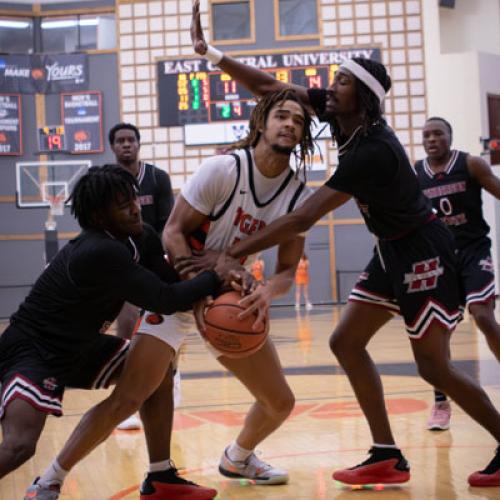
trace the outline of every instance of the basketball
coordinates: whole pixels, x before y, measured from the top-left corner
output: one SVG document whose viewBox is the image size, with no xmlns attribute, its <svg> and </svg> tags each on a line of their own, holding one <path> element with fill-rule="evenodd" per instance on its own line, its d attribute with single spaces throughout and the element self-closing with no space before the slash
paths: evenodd
<svg viewBox="0 0 500 500">
<path fill-rule="evenodd" d="M 269 328 L 269 320 L 266 316 L 263 329 L 259 331 L 252 330 L 252 326 L 257 316 L 257 312 L 242 320 L 238 319 L 238 315 L 245 309 L 237 303 L 241 298 L 240 292 L 232 291 L 220 295 L 205 311 L 205 338 L 213 347 L 226 356 L 232 358 L 244 358 L 257 351 L 264 343 L 267 337 Z"/>
</svg>

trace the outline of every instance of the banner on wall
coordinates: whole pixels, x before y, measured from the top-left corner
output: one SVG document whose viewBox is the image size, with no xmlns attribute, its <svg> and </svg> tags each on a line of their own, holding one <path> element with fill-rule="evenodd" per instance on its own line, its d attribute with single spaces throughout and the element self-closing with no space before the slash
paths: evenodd
<svg viewBox="0 0 500 500">
<path fill-rule="evenodd" d="M 22 125 L 21 96 L 18 94 L 0 94 L 0 155 L 23 155 L 22 140 Z"/>
<path fill-rule="evenodd" d="M 86 90 L 88 86 L 88 59 L 86 54 L 59 54 L 57 55 L 0 55 L 0 92 L 12 92 L 28 94 L 47 94 L 71 91 Z"/>
<path fill-rule="evenodd" d="M 66 93 L 61 94 L 61 123 L 64 125 L 66 138 L 66 147 L 72 154 L 97 153 L 101 153 L 104 151 L 102 127 L 102 95 L 100 91 L 87 91 L 89 92 Z"/>
</svg>

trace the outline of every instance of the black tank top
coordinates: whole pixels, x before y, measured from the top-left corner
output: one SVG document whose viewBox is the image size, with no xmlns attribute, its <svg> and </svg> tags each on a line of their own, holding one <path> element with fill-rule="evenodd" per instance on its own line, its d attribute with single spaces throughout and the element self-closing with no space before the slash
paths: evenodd
<svg viewBox="0 0 500 500">
<path fill-rule="evenodd" d="M 442 221 L 446 223 L 455 236 L 456 245 L 460 249 L 472 242 L 486 236 L 489 232 L 489 227 L 483 216 L 482 203 L 482 187 L 470 174 L 467 167 L 467 159 L 468 153 L 455 150 L 452 150 L 452 154 L 445 171 L 435 174 L 430 167 L 427 159 L 417 161 L 415 165 L 416 173 L 424 193 L 432 202 L 433 207 L 437 212 Z"/>
</svg>

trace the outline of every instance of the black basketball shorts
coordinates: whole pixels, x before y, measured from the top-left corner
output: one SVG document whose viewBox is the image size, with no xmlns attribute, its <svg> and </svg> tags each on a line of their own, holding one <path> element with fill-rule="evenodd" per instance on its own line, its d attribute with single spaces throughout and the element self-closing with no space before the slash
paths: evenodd
<svg viewBox="0 0 500 500">
<path fill-rule="evenodd" d="M 484 304 L 495 299 L 495 281 L 493 261 L 491 255 L 491 241 L 486 236 L 464 247 L 457 252 L 458 264 L 460 279 L 462 287 L 463 299 L 467 307 L 473 304 Z"/>
<path fill-rule="evenodd" d="M 2 418 L 9 403 L 18 398 L 23 399 L 39 411 L 58 416 L 62 416 L 62 398 L 66 387 L 89 389 L 108 387 L 111 377 L 125 358 L 130 342 L 111 335 L 100 334 L 91 342 L 77 353 L 65 354 L 49 354 L 38 348 L 35 341 L 12 325 L 0 336 L 0 419 Z"/>
<path fill-rule="evenodd" d="M 437 322 L 451 332 L 462 318 L 462 313 L 456 257 L 453 247 L 453 238 L 450 232 L 440 221 L 434 220 L 407 236 L 397 240 L 379 240 L 377 251 L 359 278 L 349 297 L 349 301 L 364 303 L 383 307 L 393 313 L 398 313 L 403 316 L 408 334 L 413 339 L 421 338 L 427 331 L 433 322 Z"/>
</svg>

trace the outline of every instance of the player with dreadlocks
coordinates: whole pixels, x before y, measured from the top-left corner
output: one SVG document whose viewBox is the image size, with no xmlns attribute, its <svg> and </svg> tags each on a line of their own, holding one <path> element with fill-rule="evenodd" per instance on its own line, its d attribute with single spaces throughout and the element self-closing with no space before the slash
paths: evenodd
<svg viewBox="0 0 500 500">
<path fill-rule="evenodd" d="M 392 84 L 385 67 L 378 62 L 355 58 L 342 62 L 329 89 L 307 89 L 277 81 L 269 74 L 241 63 L 205 43 L 200 21 L 199 3 L 194 3 L 191 33 L 194 49 L 257 95 L 292 87 L 305 103 L 313 108 L 320 119 L 330 123 L 333 137 L 338 147 L 339 163 L 333 175 L 299 208 L 231 247 L 227 254 L 238 258 L 268 248 L 310 228 L 320 218 L 354 198 L 369 229 L 377 239 L 376 252 L 350 295 L 350 300 L 330 339 L 330 346 L 347 375 L 370 427 L 374 444 L 366 461 L 355 467 L 334 472 L 333 478 L 350 484 L 395 483 L 410 480 L 409 467 L 393 437 L 384 403 L 384 396 L 380 377 L 366 347 L 371 338 L 396 313 L 403 315 L 420 375 L 427 381 L 447 394 L 500 443 L 500 416 L 486 394 L 476 382 L 454 368 L 448 357 L 451 332 L 461 318 L 459 285 L 452 235 L 433 212 L 429 201 L 422 192 L 403 147 L 382 118 L 383 101 Z M 470 484 L 489 486 L 500 485 L 500 447 L 493 461 L 482 471 L 473 474 L 469 479 Z"/>
<path fill-rule="evenodd" d="M 176 272 L 166 263 L 160 239 L 152 227 L 143 225 L 136 192 L 138 184 L 131 174 L 115 164 L 91 168 L 77 183 L 71 195 L 72 211 L 83 230 L 60 251 L 39 278 L 28 296 L 11 319 L 10 325 L 0 338 L 0 379 L 2 387 L 0 406 L 3 440 L 0 446 L 0 477 L 14 470 L 33 455 L 48 414 L 60 416 L 62 412 L 61 402 L 66 387 L 90 389 L 104 387 L 119 381 L 110 396 L 85 414 L 60 455 L 28 490 L 26 498 L 48 500 L 57 499 L 64 478 L 73 465 L 107 437 L 119 422 L 140 408 L 145 429 L 151 465 L 143 487 L 143 498 L 156 498 L 155 489 L 168 490 L 171 499 L 181 494 L 193 499 L 206 500 L 215 497 L 215 490 L 195 485 L 179 477 L 170 463 L 171 374 L 168 369 L 174 353 L 150 336 L 137 335 L 129 346 L 129 341 L 105 333 L 125 302 L 167 314 L 191 308 L 193 302 L 217 291 L 229 268 L 221 264 L 189 281 L 180 282 Z M 167 462 L 169 473 L 162 473 Z"/>
<path fill-rule="evenodd" d="M 213 264 L 215 258 L 230 245 L 260 230 L 275 219 L 301 205 L 311 192 L 290 167 L 290 157 L 298 145 L 301 168 L 308 163 L 313 146 L 310 129 L 311 119 L 307 110 L 292 90 L 286 90 L 268 94 L 259 100 L 251 115 L 248 136 L 233 146 L 232 154 L 214 156 L 204 161 L 181 191 L 165 228 L 163 241 L 170 257 L 175 261 L 185 257 L 182 275 L 189 275 Z M 293 409 L 295 397 L 286 381 L 272 340 L 269 338 L 260 350 L 242 359 L 231 359 L 208 347 L 217 360 L 238 378 L 255 398 L 242 429 L 233 443 L 228 446 L 221 458 L 219 470 L 224 476 L 250 478 L 258 484 L 279 484 L 288 482 L 288 473 L 261 461 L 254 452 L 255 447 L 280 426 Z M 250 307 L 258 303 L 261 315 L 265 315 L 273 298 L 287 292 L 293 283 L 295 269 L 303 252 L 304 240 L 303 235 L 296 235 L 279 245 L 275 274 L 264 283 L 259 283 L 241 303 Z M 179 313 L 159 320 L 150 321 L 147 313 L 140 327 L 141 333 L 157 337 L 177 351 L 187 333 L 196 332 L 196 324 L 192 314 Z M 204 304 L 199 304 L 195 309 L 199 331 L 204 329 L 202 314 Z M 199 251 L 193 258 L 192 251 Z"/>
</svg>

